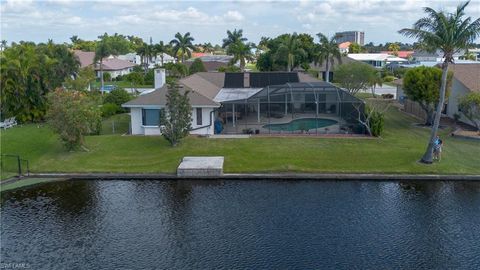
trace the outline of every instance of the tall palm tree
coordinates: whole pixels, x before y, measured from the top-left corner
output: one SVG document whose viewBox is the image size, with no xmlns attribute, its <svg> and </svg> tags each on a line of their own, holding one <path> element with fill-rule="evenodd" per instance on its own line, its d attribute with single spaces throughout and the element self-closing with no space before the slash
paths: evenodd
<svg viewBox="0 0 480 270">
<path fill-rule="evenodd" d="M 164 64 L 164 53 L 168 52 L 167 51 L 167 48 L 164 43 L 165 42 L 161 41 L 159 43 L 154 45 L 154 53 L 155 57 L 160 56 L 161 61 L 161 65 L 163 68 Z"/>
<path fill-rule="evenodd" d="M 336 58 L 341 64 L 341 53 L 337 44 L 335 36 L 329 39 L 322 33 L 318 33 L 317 36 L 319 37 L 320 43 L 317 47 L 317 52 L 315 56 L 315 63 L 322 65 L 325 60 L 326 66 L 325 82 L 330 82 L 330 69 L 334 64 Z"/>
<path fill-rule="evenodd" d="M 429 52 L 433 52 L 439 48 L 443 53 L 442 76 L 440 90 L 440 95 L 432 128 L 431 133 L 426 151 L 421 160 L 421 162 L 429 164 L 433 163 L 433 152 L 435 139 L 437 134 L 441 116 L 441 112 L 444 105 L 449 64 L 454 62 L 453 55 L 457 52 L 471 47 L 474 41 L 480 34 L 480 18 L 475 19 L 472 23 L 471 17 L 465 18 L 465 9 L 469 3 L 468 1 L 457 6 L 455 13 L 445 13 L 442 11 L 436 11 L 431 8 L 425 6 L 424 10 L 427 16 L 418 20 L 413 26 L 413 28 L 404 28 L 398 32 L 408 37 L 417 38 L 419 42 L 425 45 Z"/>
<path fill-rule="evenodd" d="M 253 45 L 252 43 L 245 43 L 239 40 L 238 41 L 229 45 L 227 50 L 227 54 L 229 55 L 233 55 L 233 57 L 231 61 L 231 63 L 236 63 L 238 60 L 240 63 L 240 68 L 243 72 L 245 67 L 247 59 L 248 60 L 253 60 L 254 56 L 251 50 L 255 47 Z"/>
<path fill-rule="evenodd" d="M 277 52 L 275 56 L 278 59 L 286 59 L 287 65 L 287 71 L 292 71 L 295 66 L 297 57 L 301 57 L 306 55 L 305 50 L 301 48 L 299 39 L 297 33 L 293 33 L 292 35 L 286 35 L 284 39 L 278 48 Z"/>
<path fill-rule="evenodd" d="M 182 62 L 183 64 L 185 59 L 185 55 L 186 53 L 188 57 L 191 57 L 191 51 L 195 50 L 195 48 L 193 44 L 194 38 L 190 36 L 190 32 L 185 33 L 183 36 L 178 32 L 175 35 L 175 39 L 171 40 L 170 43 L 173 47 L 173 51 L 175 56 L 177 56 L 180 51 Z"/>
<path fill-rule="evenodd" d="M 242 29 L 236 30 L 238 29 L 234 29 L 233 33 L 229 30 L 227 30 L 227 38 L 223 39 L 223 40 L 222 48 L 225 48 L 232 44 L 236 43 L 238 41 L 245 42 L 249 39 L 243 37 L 243 31 Z"/>
<path fill-rule="evenodd" d="M 109 42 L 108 41 L 108 36 L 106 33 L 102 36 L 100 36 L 100 40 L 97 42 L 94 60 L 95 62 L 99 62 L 100 70 L 101 89 L 102 91 L 104 87 L 103 68 L 103 59 L 107 57 L 111 54 L 111 47 Z"/>
<path fill-rule="evenodd" d="M 141 62 L 143 65 L 144 69 L 144 73 L 146 76 L 148 69 L 148 67 L 152 57 L 155 55 L 154 50 L 154 46 L 146 43 L 145 42 L 137 49 L 137 53 L 141 58 Z"/>
</svg>

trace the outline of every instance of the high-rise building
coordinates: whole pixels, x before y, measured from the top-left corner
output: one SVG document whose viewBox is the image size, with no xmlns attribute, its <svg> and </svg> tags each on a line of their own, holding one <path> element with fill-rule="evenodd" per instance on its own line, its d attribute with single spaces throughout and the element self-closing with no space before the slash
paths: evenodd
<svg viewBox="0 0 480 270">
<path fill-rule="evenodd" d="M 349 42 L 356 43 L 362 46 L 364 45 L 364 32 L 358 31 L 347 31 L 343 32 L 339 32 L 335 33 L 336 40 L 338 44 L 346 42 Z"/>
</svg>

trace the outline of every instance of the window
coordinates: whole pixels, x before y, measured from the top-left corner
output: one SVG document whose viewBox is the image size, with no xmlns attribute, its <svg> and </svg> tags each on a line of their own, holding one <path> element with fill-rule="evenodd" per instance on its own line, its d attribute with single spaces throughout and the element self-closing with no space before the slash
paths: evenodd
<svg viewBox="0 0 480 270">
<path fill-rule="evenodd" d="M 159 126 L 160 122 L 160 110 L 158 109 L 143 109 L 142 112 L 142 124 L 145 126 Z"/>
<path fill-rule="evenodd" d="M 202 108 L 197 108 L 196 111 L 196 124 L 198 125 L 202 125 Z"/>
</svg>

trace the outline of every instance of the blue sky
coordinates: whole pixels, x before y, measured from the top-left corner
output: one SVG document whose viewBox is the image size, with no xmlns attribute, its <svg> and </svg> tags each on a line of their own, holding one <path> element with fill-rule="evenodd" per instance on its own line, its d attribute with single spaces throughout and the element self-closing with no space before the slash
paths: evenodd
<svg viewBox="0 0 480 270">
<path fill-rule="evenodd" d="M 258 42 L 263 35 L 273 37 L 280 34 L 293 32 L 314 34 L 321 32 L 330 36 L 337 31 L 356 30 L 365 31 L 366 42 L 382 43 L 394 41 L 410 42 L 414 41 L 398 35 L 397 31 L 404 27 L 411 27 L 414 22 L 423 15 L 422 7 L 427 6 L 437 9 L 452 11 L 459 2 L 452 0 L 356 0 L 250 1 L 246 0 L 228 1 L 139 1 L 115 0 L 95 1 L 56 0 L 34 1 L 30 0 L 0 0 L 1 22 L 0 37 L 10 42 L 24 40 L 39 42 L 52 39 L 56 42 L 66 42 L 74 34 L 83 39 L 95 39 L 104 32 L 139 36 L 147 41 L 151 36 L 154 42 L 161 40 L 167 42 L 171 40 L 176 32 L 190 32 L 195 39 L 195 43 L 211 42 L 219 45 L 227 29 L 244 29 L 244 34 L 250 41 Z M 473 0 L 467 9 L 467 15 L 477 18 L 480 16 L 480 0 Z"/>
</svg>

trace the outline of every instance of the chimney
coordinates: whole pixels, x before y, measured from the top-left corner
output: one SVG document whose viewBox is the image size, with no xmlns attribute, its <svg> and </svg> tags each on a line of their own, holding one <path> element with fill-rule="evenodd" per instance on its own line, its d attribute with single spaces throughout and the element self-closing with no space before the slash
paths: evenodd
<svg viewBox="0 0 480 270">
<path fill-rule="evenodd" d="M 165 69 L 155 69 L 154 72 L 154 88 L 157 89 L 163 87 L 166 81 Z"/>
<path fill-rule="evenodd" d="M 250 86 L 250 73 L 246 72 L 244 72 L 244 83 L 243 81 L 244 88 L 249 88 Z"/>
</svg>

